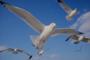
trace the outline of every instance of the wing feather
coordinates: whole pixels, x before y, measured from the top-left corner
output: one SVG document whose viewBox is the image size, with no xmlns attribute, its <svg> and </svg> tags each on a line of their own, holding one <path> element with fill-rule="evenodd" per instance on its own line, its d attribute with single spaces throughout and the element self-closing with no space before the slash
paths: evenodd
<svg viewBox="0 0 90 60">
<path fill-rule="evenodd" d="M 9 4 L 5 4 L 5 7 L 12 12 L 16 14 L 22 18 L 24 18 L 22 20 L 26 22 L 28 25 L 32 27 L 39 32 L 40 32 L 44 29 L 44 25 L 37 19 L 29 12 L 24 9 L 14 6 L 13 6 Z"/>
<path fill-rule="evenodd" d="M 55 29 L 52 33 L 52 35 L 56 35 L 63 34 L 81 34 L 81 33 L 73 29 L 67 28 L 59 28 Z"/>
</svg>

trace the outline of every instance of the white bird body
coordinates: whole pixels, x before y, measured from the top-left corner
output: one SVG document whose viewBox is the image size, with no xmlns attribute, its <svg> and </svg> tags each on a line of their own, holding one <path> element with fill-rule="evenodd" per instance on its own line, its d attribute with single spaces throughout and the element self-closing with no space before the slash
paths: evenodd
<svg viewBox="0 0 90 60">
<path fill-rule="evenodd" d="M 80 41 L 84 39 L 84 36 L 82 35 L 80 36 L 79 36 L 78 40 Z"/>
<path fill-rule="evenodd" d="M 41 38 L 48 38 L 48 35 L 49 37 L 54 30 L 56 25 L 55 23 L 51 23 L 50 25 L 46 26 L 45 27 L 41 34 L 40 35 Z"/>
<path fill-rule="evenodd" d="M 74 15 L 75 17 L 76 12 L 77 14 L 77 9 L 72 10 L 66 17 L 68 20 L 71 20 Z"/>
<path fill-rule="evenodd" d="M 50 25 L 46 26 L 45 27 L 41 34 L 39 36 L 35 37 L 33 37 L 32 41 L 34 46 L 38 49 L 39 49 L 39 52 L 43 50 L 43 46 L 46 41 L 53 31 L 54 31 L 55 27 L 55 23 L 51 23 Z"/>
</svg>

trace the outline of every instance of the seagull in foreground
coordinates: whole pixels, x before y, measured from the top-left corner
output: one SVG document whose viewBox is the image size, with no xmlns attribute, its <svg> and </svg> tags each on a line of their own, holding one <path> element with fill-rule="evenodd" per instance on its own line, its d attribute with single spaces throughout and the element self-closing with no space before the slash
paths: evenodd
<svg viewBox="0 0 90 60">
<path fill-rule="evenodd" d="M 32 42 L 33 46 L 37 49 L 39 55 L 42 55 L 44 52 L 43 47 L 45 43 L 50 36 L 54 36 L 64 33 L 62 34 L 76 35 L 80 34 L 81 33 L 73 29 L 67 28 L 56 28 L 56 24 L 54 23 L 48 24 L 50 25 L 45 25 L 43 24 L 29 12 L 24 9 L 23 9 L 19 7 L 17 7 L 2 1 L 0 1 L 0 4 L 4 7 L 8 9 L 10 11 L 16 14 L 22 18 L 24 19 L 21 19 L 25 22 L 36 31 L 40 33 L 40 35 L 36 36 L 32 36 Z"/>
<path fill-rule="evenodd" d="M 30 60 L 32 57 L 32 55 L 28 53 L 21 49 L 17 48 L 8 48 L 6 49 L 0 50 L 0 53 L 7 52 L 5 51 L 10 52 L 14 54 L 23 53 L 27 55 L 27 57 L 28 55 Z"/>
<path fill-rule="evenodd" d="M 63 9 L 68 15 L 66 17 L 67 20 L 71 20 L 73 16 L 75 16 L 77 12 L 77 8 L 74 9 L 74 10 L 67 5 L 64 1 L 65 0 L 57 0 L 57 1 L 59 4 L 62 9 L 63 7 Z"/>
</svg>

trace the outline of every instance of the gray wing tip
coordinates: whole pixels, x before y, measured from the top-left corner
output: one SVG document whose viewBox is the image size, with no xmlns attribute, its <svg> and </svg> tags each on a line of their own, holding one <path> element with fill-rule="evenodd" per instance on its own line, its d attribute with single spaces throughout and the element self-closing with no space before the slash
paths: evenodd
<svg viewBox="0 0 90 60">
<path fill-rule="evenodd" d="M 81 34 L 85 34 L 83 32 L 79 32 Z"/>
<path fill-rule="evenodd" d="M 0 4 L 3 5 L 5 2 L 1 0 L 0 0 Z"/>
<path fill-rule="evenodd" d="M 0 5 L 4 6 L 4 8 L 6 4 L 10 5 L 12 5 L 2 0 L 0 0 Z"/>
<path fill-rule="evenodd" d="M 6 2 L 5 2 L 2 0 L 0 0 L 0 4 L 3 5 L 8 3 Z"/>
<path fill-rule="evenodd" d="M 30 54 L 29 59 L 32 59 L 32 55 L 31 56 Z"/>
<path fill-rule="evenodd" d="M 62 3 L 64 1 L 60 0 L 57 0 L 57 2 Z"/>
</svg>

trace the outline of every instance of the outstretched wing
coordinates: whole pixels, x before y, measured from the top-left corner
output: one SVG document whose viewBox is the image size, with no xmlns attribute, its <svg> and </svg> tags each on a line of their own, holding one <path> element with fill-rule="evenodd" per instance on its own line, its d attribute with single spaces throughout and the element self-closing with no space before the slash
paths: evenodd
<svg viewBox="0 0 90 60">
<path fill-rule="evenodd" d="M 51 35 L 55 35 L 64 34 L 69 34 L 74 35 L 81 34 L 81 32 L 79 32 L 73 29 L 67 28 L 58 28 L 54 30 L 51 34 Z"/>
<path fill-rule="evenodd" d="M 5 51 L 9 52 L 14 50 L 11 48 L 5 48 L 7 49 L 0 50 L 0 53 L 7 52 Z"/>
<path fill-rule="evenodd" d="M 8 48 L 5 46 L 0 46 L 0 53 L 4 53 L 2 52 L 7 51 Z"/>
<path fill-rule="evenodd" d="M 65 0 L 57 0 L 57 1 L 59 4 L 61 8 L 63 8 L 64 11 L 69 14 L 72 10 L 73 9 L 69 7 L 64 1 Z"/>
<path fill-rule="evenodd" d="M 4 7 L 11 11 L 12 12 L 16 14 L 22 18 L 23 18 L 23 22 L 24 20 L 28 25 L 32 27 L 39 32 L 40 32 L 44 29 L 44 25 L 42 23 L 41 24 L 39 20 L 35 18 L 32 14 L 24 9 L 14 6 L 13 6 L 9 4 L 4 4 Z"/>
</svg>

